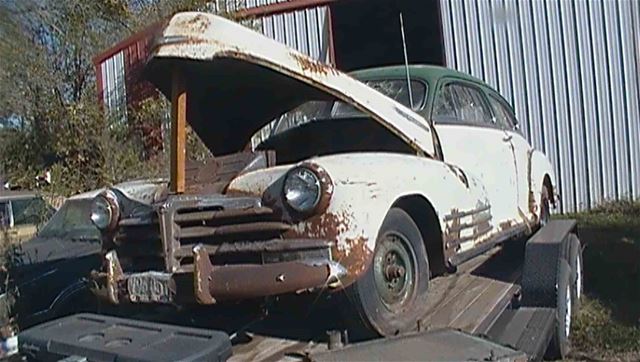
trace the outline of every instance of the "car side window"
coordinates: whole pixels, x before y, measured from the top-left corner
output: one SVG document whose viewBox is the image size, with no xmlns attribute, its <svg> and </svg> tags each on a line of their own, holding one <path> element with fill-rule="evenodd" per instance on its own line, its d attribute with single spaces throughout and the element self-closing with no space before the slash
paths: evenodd
<svg viewBox="0 0 640 362">
<path fill-rule="evenodd" d="M 501 127 L 505 129 L 511 130 L 515 129 L 517 123 L 510 110 L 496 97 L 490 94 L 488 98 L 493 109 L 496 123 Z"/>
<path fill-rule="evenodd" d="M 40 198 L 32 198 L 34 199 L 12 200 L 11 202 L 14 215 L 14 225 L 35 225 L 47 219 L 48 209 L 45 201 Z"/>
<path fill-rule="evenodd" d="M 434 122 L 452 122 L 484 126 L 488 126 L 492 125 L 492 117 L 490 109 L 483 97 L 482 93 L 475 88 L 458 83 L 451 83 L 444 86 L 437 97 L 434 106 Z"/>
<path fill-rule="evenodd" d="M 456 108 L 457 110 L 456 95 L 456 90 L 453 84 L 448 84 L 443 87 L 440 91 L 437 97 L 434 105 L 434 109 L 433 116 L 434 120 L 452 120 L 461 120 L 457 117 Z"/>
</svg>

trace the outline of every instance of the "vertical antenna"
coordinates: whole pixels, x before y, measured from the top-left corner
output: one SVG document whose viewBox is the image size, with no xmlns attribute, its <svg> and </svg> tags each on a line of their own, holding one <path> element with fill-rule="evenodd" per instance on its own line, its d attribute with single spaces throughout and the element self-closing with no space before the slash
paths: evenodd
<svg viewBox="0 0 640 362">
<path fill-rule="evenodd" d="M 408 55 L 405 35 L 404 22 L 403 17 L 403 13 L 400 11 L 399 15 L 400 19 L 400 23 L 401 31 L 403 46 L 405 66 L 407 81 L 408 90 L 411 109 L 414 110 L 414 103 L 411 84 Z"/>
</svg>

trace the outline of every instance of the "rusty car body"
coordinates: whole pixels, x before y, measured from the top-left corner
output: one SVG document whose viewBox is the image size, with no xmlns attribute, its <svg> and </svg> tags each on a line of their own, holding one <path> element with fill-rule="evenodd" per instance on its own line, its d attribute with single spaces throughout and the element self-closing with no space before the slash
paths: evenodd
<svg viewBox="0 0 640 362">
<path fill-rule="evenodd" d="M 206 13 L 177 13 L 159 34 L 146 70 L 147 77 L 172 101 L 172 166 L 170 186 L 154 190 L 144 201 L 114 189 L 96 197 L 92 218 L 103 231 L 104 269 L 93 273 L 97 293 L 113 303 L 164 303 L 213 305 L 217 303 L 286 294 L 345 291 L 367 329 L 387 336 L 413 327 L 428 294 L 428 281 L 433 275 L 454 272 L 457 265 L 497 245 L 533 233 L 546 219 L 553 200 L 555 179 L 547 157 L 531 148 L 518 130 L 512 110 L 501 97 L 482 82 L 452 70 L 426 66 L 410 66 L 411 88 L 402 67 L 381 68 L 347 75 L 228 20 Z M 216 157 L 202 162 L 186 162 L 184 128 L 187 122 Z"/>
</svg>

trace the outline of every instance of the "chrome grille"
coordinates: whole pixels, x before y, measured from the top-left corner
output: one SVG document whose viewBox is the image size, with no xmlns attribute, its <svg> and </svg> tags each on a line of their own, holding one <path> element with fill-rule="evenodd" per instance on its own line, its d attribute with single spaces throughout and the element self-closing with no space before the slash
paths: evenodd
<svg viewBox="0 0 640 362">
<path fill-rule="evenodd" d="M 210 255 L 216 254 L 213 260 L 215 264 L 217 257 L 220 263 L 235 263 L 260 262 L 262 254 L 254 252 L 256 248 L 249 245 L 280 238 L 284 232 L 291 229 L 291 225 L 280 221 L 272 209 L 262 206 L 260 198 L 242 197 L 228 197 L 220 195 L 207 197 L 186 195 L 171 196 L 167 202 L 157 207 L 157 214 L 149 218 L 129 218 L 120 220 L 118 231 L 114 238 L 118 255 L 132 259 L 129 267 L 123 261 L 123 268 L 139 268 L 135 264 L 146 258 L 145 264 L 155 263 L 168 271 L 187 268 L 192 262 L 192 248 L 199 243 L 205 245 Z M 237 248 L 230 246 L 237 244 Z"/>
</svg>

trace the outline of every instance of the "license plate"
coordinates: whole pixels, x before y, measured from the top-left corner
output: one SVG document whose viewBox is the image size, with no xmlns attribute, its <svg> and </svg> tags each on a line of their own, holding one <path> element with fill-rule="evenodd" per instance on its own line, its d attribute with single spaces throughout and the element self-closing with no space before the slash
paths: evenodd
<svg viewBox="0 0 640 362">
<path fill-rule="evenodd" d="M 127 283 L 129 298 L 131 302 L 144 303 L 170 303 L 172 300 L 172 290 L 171 277 L 169 274 L 154 272 L 149 272 L 147 273 L 137 274 L 129 276 Z"/>
</svg>

